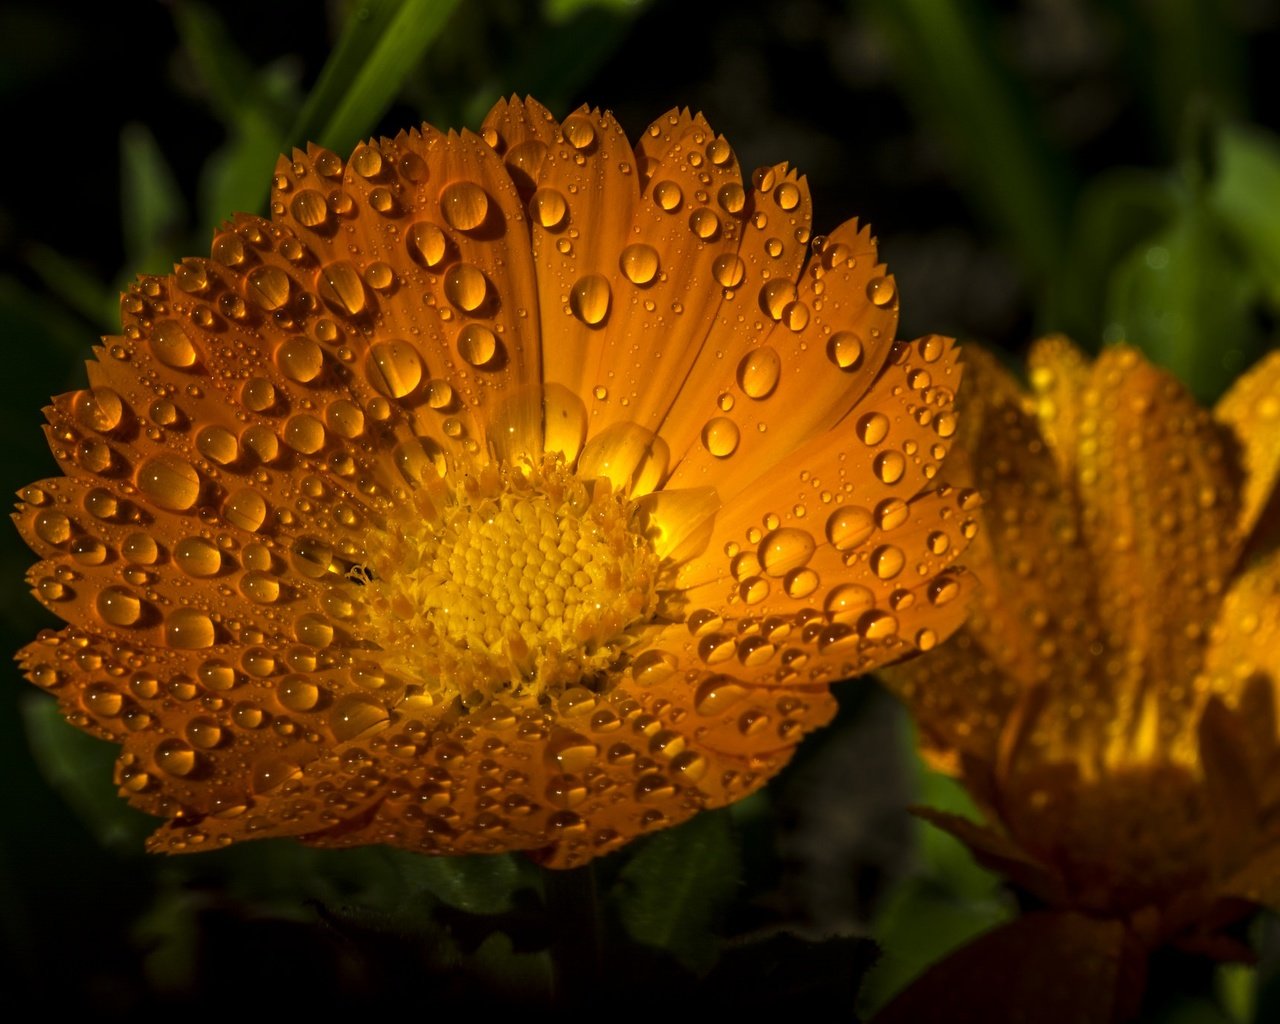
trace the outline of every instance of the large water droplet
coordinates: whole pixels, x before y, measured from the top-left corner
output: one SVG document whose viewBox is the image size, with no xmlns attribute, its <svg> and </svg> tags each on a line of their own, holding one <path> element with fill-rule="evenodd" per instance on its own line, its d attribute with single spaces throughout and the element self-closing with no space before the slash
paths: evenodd
<svg viewBox="0 0 1280 1024">
<path fill-rule="evenodd" d="M 748 397 L 759 400 L 768 397 L 778 385 L 781 369 L 781 359 L 775 349 L 769 346 L 763 346 L 749 352 L 739 363 L 737 377 L 739 386 Z"/>
<path fill-rule="evenodd" d="M 352 263 L 345 261 L 340 261 L 326 265 L 318 271 L 316 279 L 317 290 L 321 298 L 332 308 L 341 313 L 354 316 L 362 312 L 366 304 L 366 295 L 365 288 L 358 271 Z"/>
<path fill-rule="evenodd" d="M 863 357 L 863 344 L 854 332 L 842 331 L 833 335 L 828 343 L 828 355 L 837 366 L 844 370 L 855 370 L 861 365 Z"/>
<path fill-rule="evenodd" d="M 420 383 L 423 375 L 422 361 L 416 349 L 407 341 L 398 340 L 376 343 L 371 347 L 368 359 L 368 376 L 370 381 L 380 393 L 398 399 L 406 397 L 416 390 Z M 364 417 L 361 413 L 360 419 L 362 427 Z M 343 422 L 349 422 L 349 413 Z M 351 406 L 358 413 L 358 408 Z"/>
<path fill-rule="evenodd" d="M 865 542 L 875 529 L 875 523 L 870 512 L 864 508 L 853 506 L 845 506 L 834 511 L 827 520 L 826 534 L 833 547 L 842 552 L 851 550 Z"/>
<path fill-rule="evenodd" d="M 611 295 L 609 282 L 603 275 L 593 274 L 580 278 L 574 285 L 570 294 L 570 306 L 573 313 L 579 320 L 590 326 L 599 325 L 606 317 L 609 310 Z"/>
<path fill-rule="evenodd" d="M 140 491 L 159 507 L 174 511 L 187 511 L 195 504 L 200 492 L 200 477 L 196 470 L 188 463 L 172 455 L 163 455 L 149 458 L 141 464 L 135 475 L 135 481 Z"/>
<path fill-rule="evenodd" d="M 202 428 L 196 438 L 196 448 L 204 456 L 214 462 L 224 466 L 232 463 L 239 457 L 239 444 L 234 434 L 222 427 L 216 426 Z"/>
<path fill-rule="evenodd" d="M 655 247 L 642 243 L 635 243 L 626 247 L 621 253 L 620 266 L 626 278 L 636 285 L 646 285 L 654 279 L 659 268 L 659 257 Z"/>
<path fill-rule="evenodd" d="M 323 225 L 328 218 L 329 212 L 325 198 L 323 194 L 313 189 L 303 189 L 298 192 L 290 203 L 290 211 L 297 222 L 305 227 L 312 228 Z"/>
<path fill-rule="evenodd" d="M 867 295 L 874 305 L 881 307 L 887 306 L 893 302 L 896 296 L 896 287 L 892 278 L 888 277 L 877 277 L 869 282 L 867 286 Z"/>
<path fill-rule="evenodd" d="M 665 211 L 670 212 L 677 210 L 683 201 L 683 194 L 678 184 L 670 180 L 664 180 L 657 183 L 654 187 L 653 194 L 654 200 L 659 207 Z"/>
<path fill-rule="evenodd" d="M 814 538 L 807 531 L 791 527 L 772 530 L 761 540 L 757 554 L 759 560 L 766 573 L 775 577 L 780 577 L 806 564 L 816 549 Z"/>
<path fill-rule="evenodd" d="M 559 191 L 549 188 L 540 188 L 532 196 L 529 203 L 530 212 L 535 221 L 544 228 L 553 229 L 563 223 L 568 212 L 568 205 L 564 197 Z"/>
<path fill-rule="evenodd" d="M 316 379 L 323 369 L 324 357 L 322 349 L 314 342 L 303 336 L 293 336 L 284 340 L 275 351 L 275 363 L 287 377 L 301 383 L 308 383 Z"/>
<path fill-rule="evenodd" d="M 281 269 L 271 266 L 263 266 L 251 271 L 247 278 L 246 297 L 265 310 L 274 311 L 285 305 L 289 298 L 290 290 L 290 279 Z"/>
<path fill-rule="evenodd" d="M 714 417 L 705 424 L 701 433 L 701 439 L 704 446 L 709 453 L 718 458 L 727 458 L 737 449 L 740 439 L 739 428 L 733 420 L 727 417 Z"/>
<path fill-rule="evenodd" d="M 198 359 L 198 353 L 185 329 L 177 320 L 164 320 L 155 324 L 150 337 L 151 348 L 157 360 L 167 366 L 178 369 L 186 369 L 192 367 Z"/>
<path fill-rule="evenodd" d="M 487 279 L 481 270 L 469 263 L 458 263 L 451 266 L 445 274 L 444 285 L 445 295 L 454 306 L 465 312 L 476 311 L 485 301 L 488 290 Z"/>
<path fill-rule="evenodd" d="M 407 242 L 411 255 L 430 268 L 438 266 L 444 259 L 448 246 L 447 238 L 438 225 L 430 222 L 420 222 L 413 225 L 407 233 Z"/>
<path fill-rule="evenodd" d="M 232 525 L 249 532 L 256 532 L 266 519 L 267 507 L 265 499 L 253 489 L 245 488 L 230 496 L 223 507 L 223 517 Z"/>
<path fill-rule="evenodd" d="M 329 726 L 336 740 L 344 742 L 381 730 L 389 723 L 390 715 L 386 707 L 379 703 L 357 695 L 349 695 L 337 699 L 329 715 Z"/>
<path fill-rule="evenodd" d="M 878 412 L 869 412 L 858 419 L 856 427 L 856 431 L 860 439 L 869 446 L 878 445 L 888 434 L 890 425 L 888 417 Z"/>
<path fill-rule="evenodd" d="M 99 594 L 96 601 L 97 610 L 104 622 L 114 626 L 126 627 L 136 625 L 142 616 L 142 604 L 136 595 L 123 587 L 111 586 L 103 589 Z"/>
<path fill-rule="evenodd" d="M 362 178 L 369 179 L 377 177 L 381 173 L 383 166 L 382 155 L 378 149 L 371 145 L 364 145 L 354 153 L 351 159 L 351 166 Z"/>
<path fill-rule="evenodd" d="M 454 228 L 461 231 L 471 231 L 480 227 L 487 217 L 489 208 L 489 198 L 483 189 L 474 182 L 454 182 L 443 189 L 440 196 L 441 211 L 447 223 Z"/>
<path fill-rule="evenodd" d="M 312 455 L 319 451 L 325 444 L 325 430 L 323 424 L 313 415 L 304 413 L 292 416 L 286 424 L 283 433 L 283 439 L 288 446 L 301 454 Z"/>
<path fill-rule="evenodd" d="M 713 263 L 712 272 L 717 282 L 723 287 L 729 289 L 738 287 L 744 279 L 746 270 L 746 265 L 740 257 L 733 253 L 722 253 Z"/>
<path fill-rule="evenodd" d="M 496 336 L 492 330 L 482 324 L 472 323 L 462 328 L 457 337 L 457 345 L 459 353 L 466 362 L 475 367 L 484 367 L 494 360 L 498 350 L 498 344 Z"/>
<path fill-rule="evenodd" d="M 179 608 L 168 616 L 165 623 L 165 641 L 171 648 L 185 650 L 205 649 L 214 645 L 215 633 L 213 622 L 208 615 L 196 609 L 188 608 Z"/>
<path fill-rule="evenodd" d="M 873 469 L 877 477 L 886 484 L 892 485 L 901 480 L 905 472 L 906 466 L 905 458 L 901 453 L 894 451 L 887 451 L 879 454 L 874 461 Z"/>
</svg>

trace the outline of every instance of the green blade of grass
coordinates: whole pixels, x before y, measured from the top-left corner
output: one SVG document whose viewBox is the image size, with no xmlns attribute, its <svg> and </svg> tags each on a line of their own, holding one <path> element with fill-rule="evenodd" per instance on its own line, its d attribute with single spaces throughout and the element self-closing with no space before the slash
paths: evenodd
<svg viewBox="0 0 1280 1024">
<path fill-rule="evenodd" d="M 365 0 L 351 15 L 333 52 L 291 132 L 291 141 L 297 145 L 312 140 L 340 152 L 349 151 L 363 134 L 386 112 L 405 78 L 445 26 L 458 0 Z"/>
</svg>

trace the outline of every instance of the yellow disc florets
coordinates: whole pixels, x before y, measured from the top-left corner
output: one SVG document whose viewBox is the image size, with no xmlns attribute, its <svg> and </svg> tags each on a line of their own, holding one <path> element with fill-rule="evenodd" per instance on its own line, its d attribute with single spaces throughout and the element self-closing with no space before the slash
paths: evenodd
<svg viewBox="0 0 1280 1024">
<path fill-rule="evenodd" d="M 462 483 L 419 491 L 369 546 L 366 608 L 371 637 L 393 656 L 387 664 L 446 700 L 458 695 L 469 705 L 501 692 L 515 698 L 532 698 L 573 685 L 593 687 L 620 667 L 659 608 L 659 560 L 635 520 L 633 503 L 611 492 L 606 480 L 582 481 L 559 461 L 548 459 L 542 465 L 492 465 L 458 476 Z"/>
</svg>

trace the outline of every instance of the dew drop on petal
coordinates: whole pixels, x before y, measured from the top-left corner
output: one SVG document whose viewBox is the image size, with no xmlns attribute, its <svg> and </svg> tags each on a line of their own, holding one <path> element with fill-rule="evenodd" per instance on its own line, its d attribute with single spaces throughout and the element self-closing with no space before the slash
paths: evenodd
<svg viewBox="0 0 1280 1024">
<path fill-rule="evenodd" d="M 165 640 L 169 647 L 182 650 L 193 650 L 209 648 L 214 644 L 215 632 L 213 623 L 208 615 L 196 609 L 188 608 L 179 608 L 168 615 L 165 622 Z"/>
<path fill-rule="evenodd" d="M 773 577 L 781 577 L 793 570 L 805 565 L 816 550 L 816 544 L 811 534 L 807 531 L 791 527 L 787 527 L 773 530 L 762 539 L 758 548 L 757 556 L 765 572 Z"/>
<path fill-rule="evenodd" d="M 134 593 L 122 587 L 112 586 L 102 589 L 96 600 L 96 607 L 99 615 L 106 624 L 124 627 L 135 625 L 142 616 L 142 603 Z"/>
<path fill-rule="evenodd" d="M 469 263 L 456 263 L 446 271 L 444 282 L 444 292 L 449 301 L 458 309 L 467 312 L 473 312 L 484 304 L 488 291 L 487 279 L 482 271 Z"/>
<path fill-rule="evenodd" d="M 892 485 L 901 480 L 905 472 L 906 464 L 904 456 L 896 451 L 887 451 L 879 454 L 874 461 L 873 470 L 878 478 L 886 484 Z"/>
<path fill-rule="evenodd" d="M 135 481 L 140 491 L 159 507 L 174 511 L 187 511 L 195 504 L 200 492 L 200 477 L 196 470 L 188 463 L 172 455 L 163 455 L 149 458 L 140 465 L 135 475 Z"/>
<path fill-rule="evenodd" d="M 713 262 L 712 273 L 718 283 L 723 287 L 729 289 L 738 287 L 745 278 L 746 266 L 743 260 L 735 253 L 723 253 Z"/>
<path fill-rule="evenodd" d="M 497 338 L 492 330 L 481 324 L 473 323 L 462 328 L 457 337 L 457 345 L 459 353 L 466 362 L 475 367 L 484 367 L 493 361 L 498 351 Z"/>
<path fill-rule="evenodd" d="M 414 224 L 407 233 L 407 242 L 411 255 L 429 268 L 435 268 L 444 260 L 448 246 L 446 236 L 439 226 L 431 222 L 424 221 Z"/>
<path fill-rule="evenodd" d="M 319 345 L 304 336 L 293 336 L 284 340 L 275 350 L 275 362 L 285 376 L 300 383 L 309 383 L 319 377 L 324 365 L 324 354 Z"/>
<path fill-rule="evenodd" d="M 182 325 L 176 320 L 163 320 L 155 324 L 150 337 L 151 348 L 158 361 L 167 366 L 177 369 L 186 369 L 192 367 L 198 359 L 198 353 L 191 339 Z"/>
<path fill-rule="evenodd" d="M 568 205 L 562 193 L 552 188 L 539 188 L 530 199 L 529 204 L 530 213 L 540 226 L 547 229 L 554 229 L 563 223 L 568 212 Z"/>
<path fill-rule="evenodd" d="M 599 325 L 608 315 L 611 298 L 611 292 L 608 280 L 603 275 L 593 274 L 580 278 L 574 285 L 570 294 L 570 307 L 575 317 L 585 324 L 592 326 Z"/>
<path fill-rule="evenodd" d="M 733 420 L 727 417 L 714 417 L 705 424 L 701 433 L 701 439 L 704 446 L 709 453 L 717 458 L 727 458 L 737 449 L 740 438 L 739 428 Z"/>
<path fill-rule="evenodd" d="M 888 277 L 876 277 L 867 284 L 867 295 L 871 302 L 878 307 L 885 307 L 892 303 L 896 296 L 896 287 L 892 278 Z"/>
<path fill-rule="evenodd" d="M 303 189 L 298 192 L 290 203 L 290 211 L 295 220 L 300 224 L 306 227 L 313 228 L 323 225 L 329 216 L 329 210 L 325 198 L 320 192 L 313 189 Z"/>
<path fill-rule="evenodd" d="M 354 153 L 349 164 L 362 178 L 371 179 L 376 177 L 382 172 L 383 162 L 382 155 L 378 149 L 371 145 L 364 145 Z"/>
<path fill-rule="evenodd" d="M 621 269 L 628 280 L 637 285 L 648 285 L 657 274 L 659 267 L 659 257 L 656 249 L 648 244 L 636 243 L 626 247 L 622 252 L 619 263 Z"/>
<path fill-rule="evenodd" d="M 184 573 L 197 578 L 205 578 L 213 576 L 219 572 L 222 562 L 221 551 L 212 543 L 203 537 L 189 537 L 181 540 L 175 545 L 173 553 L 175 562 Z"/>
<path fill-rule="evenodd" d="M 871 412 L 863 415 L 857 422 L 856 431 L 858 436 L 863 443 L 869 446 L 878 445 L 888 435 L 890 423 L 887 416 L 878 412 Z"/>
<path fill-rule="evenodd" d="M 423 374 L 423 365 L 417 350 L 405 340 L 374 343 L 370 349 L 367 374 L 370 381 L 379 392 L 392 398 L 401 399 L 413 393 L 420 384 Z M 350 427 L 350 416 L 343 422 Z M 350 438 L 356 434 L 343 434 Z M 364 418 L 360 415 L 361 425 Z M 358 408 L 351 406 L 358 413 Z"/>
<path fill-rule="evenodd" d="M 863 345 L 858 336 L 852 332 L 842 331 L 833 335 L 828 343 L 828 353 L 833 362 L 842 370 L 855 370 L 862 364 L 863 354 Z"/>
<path fill-rule="evenodd" d="M 345 261 L 338 261 L 325 266 L 317 272 L 316 283 L 318 294 L 331 307 L 339 312 L 354 316 L 362 312 L 366 304 L 366 292 L 359 273 L 352 263 Z"/>
<path fill-rule="evenodd" d="M 870 512 L 863 508 L 855 506 L 844 506 L 834 511 L 827 520 L 826 529 L 827 538 L 836 550 L 843 552 L 848 551 L 864 543 L 875 530 L 876 525 Z"/>
<path fill-rule="evenodd" d="M 664 180 L 659 182 L 654 186 L 653 193 L 654 200 L 661 209 L 667 212 L 673 212 L 678 209 L 683 201 L 683 194 L 681 188 L 676 182 L 669 180 Z"/>
<path fill-rule="evenodd" d="M 251 271 L 247 278 L 246 297 L 264 310 L 273 311 L 282 308 L 290 297 L 290 279 L 281 269 L 271 266 L 263 266 Z"/>
<path fill-rule="evenodd" d="M 471 231 L 477 229 L 484 223 L 489 211 L 489 197 L 480 186 L 472 182 L 463 181 L 450 184 L 443 189 L 440 196 L 440 204 L 443 217 L 448 224 L 459 231 Z"/>
<path fill-rule="evenodd" d="M 781 359 L 776 350 L 767 345 L 753 350 L 743 357 L 737 369 L 737 379 L 740 388 L 748 397 L 759 400 L 768 397 L 775 389 L 779 381 L 781 370 Z"/>
</svg>

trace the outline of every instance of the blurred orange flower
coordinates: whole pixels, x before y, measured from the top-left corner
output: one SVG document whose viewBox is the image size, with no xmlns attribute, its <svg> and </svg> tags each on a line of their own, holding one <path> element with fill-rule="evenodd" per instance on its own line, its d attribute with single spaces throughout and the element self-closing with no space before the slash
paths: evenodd
<svg viewBox="0 0 1280 1024">
<path fill-rule="evenodd" d="M 1066 341 L 1053 337 L 1031 351 L 1029 395 L 988 355 L 970 348 L 959 445 L 947 474 L 981 489 L 983 529 L 966 557 L 985 587 L 967 627 L 937 653 L 883 673 L 913 709 L 930 759 L 962 778 L 990 822 L 989 827 L 926 811 L 1044 906 L 1086 914 L 1046 926 L 1088 935 L 1095 952 L 1102 941 L 1085 919 L 1123 921 L 1125 940 L 1147 949 L 1166 942 L 1227 956 L 1242 952 L 1219 931 L 1254 903 L 1280 907 L 1280 759 L 1275 704 L 1280 675 L 1280 561 L 1276 480 L 1280 469 L 1280 353 L 1273 353 L 1239 381 L 1211 413 L 1198 407 L 1183 386 L 1128 347 L 1109 348 L 1092 364 Z"/>
<path fill-rule="evenodd" d="M 142 278 L 123 299 L 124 329 L 88 365 L 90 388 L 55 399 L 47 435 L 65 475 L 25 488 L 16 522 L 41 559 L 29 577 L 40 600 L 69 624 L 23 649 L 21 665 L 79 727 L 122 744 L 117 782 L 132 804 L 168 819 L 151 846 L 171 853 L 278 835 L 328 847 L 381 842 L 433 853 L 532 850 L 553 866 L 575 866 L 640 834 L 745 796 L 779 770 L 803 735 L 831 717 L 830 683 L 939 642 L 960 624 L 966 576 L 951 564 L 966 543 L 971 497 L 934 482 L 956 424 L 951 405 L 960 373 L 950 339 L 894 342 L 898 298 L 868 232 L 851 223 L 811 240 L 807 185 L 784 165 L 760 169 L 744 187 L 732 148 L 697 115 L 669 113 L 631 146 L 611 115 L 581 109 L 559 124 L 538 103 L 512 100 L 495 106 L 479 135 L 422 130 L 358 147 L 349 161 L 314 146 L 277 166 L 269 221 L 242 215 L 215 236 L 210 259 L 185 259 L 169 277 Z"/>
</svg>

